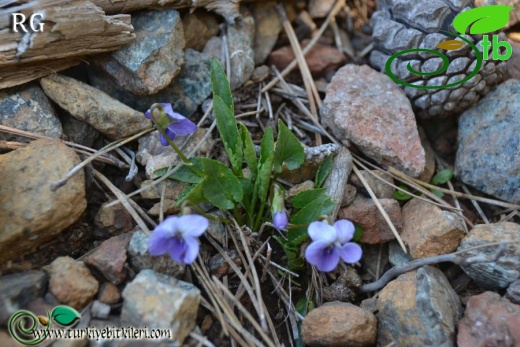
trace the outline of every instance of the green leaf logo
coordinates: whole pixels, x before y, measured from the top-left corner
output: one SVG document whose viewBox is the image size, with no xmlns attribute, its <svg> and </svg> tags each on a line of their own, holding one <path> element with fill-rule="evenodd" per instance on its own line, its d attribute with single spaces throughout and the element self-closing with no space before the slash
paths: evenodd
<svg viewBox="0 0 520 347">
<path fill-rule="evenodd" d="M 71 325 L 81 318 L 81 315 L 74 309 L 68 306 L 58 306 L 53 309 L 51 313 L 51 317 L 54 321 L 63 326 L 69 326 Z"/>
<path fill-rule="evenodd" d="M 456 16 L 453 22 L 454 28 L 460 33 L 464 35 L 469 27 L 469 34 L 484 34 L 499 30 L 507 24 L 509 20 L 509 12 L 514 8 L 510 6 L 500 5 L 490 5 L 471 9 Z"/>
</svg>

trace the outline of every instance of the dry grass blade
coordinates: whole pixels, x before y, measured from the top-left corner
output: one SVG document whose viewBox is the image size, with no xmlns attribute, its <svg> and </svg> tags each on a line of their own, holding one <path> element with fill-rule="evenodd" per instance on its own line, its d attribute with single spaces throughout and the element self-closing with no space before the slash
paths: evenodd
<svg viewBox="0 0 520 347">
<path fill-rule="evenodd" d="M 240 227 L 237 222 L 233 219 L 236 228 L 237 228 L 239 236 L 247 258 L 253 281 L 254 286 L 256 291 L 258 304 L 260 306 L 259 315 L 263 330 L 266 331 L 268 330 L 266 319 L 266 315 L 263 309 L 265 307 L 263 303 L 261 287 L 260 282 L 256 269 L 254 265 L 254 261 L 251 255 L 248 244 L 245 239 L 244 235 L 241 231 Z"/>
<path fill-rule="evenodd" d="M 222 312 L 219 317 L 218 317 L 224 327 L 226 322 L 234 328 L 227 331 L 243 346 L 250 346 L 254 345 L 259 346 L 265 346 L 260 341 L 245 329 L 233 311 L 229 306 L 226 298 L 217 295 L 220 291 L 215 287 L 213 286 L 214 282 L 212 282 L 203 264 L 199 265 L 194 262 L 194 268 L 196 269 L 198 278 L 201 280 L 208 294 L 212 300 L 215 309 Z M 248 340 L 247 342 L 238 336 L 238 333 Z"/>
<path fill-rule="evenodd" d="M 407 252 L 405 245 L 395 227 L 389 217 L 371 188 L 368 184 L 363 176 L 357 168 L 356 165 L 353 165 L 353 170 L 369 194 L 378 209 L 390 228 L 392 232 L 396 238 L 404 252 L 404 253 L 408 253 Z"/>
<path fill-rule="evenodd" d="M 32 139 L 45 139 L 58 140 L 62 142 L 68 146 L 72 148 L 78 153 L 86 155 L 93 155 L 97 151 L 88 147 L 71 142 L 45 136 L 2 125 L 0 125 L 0 132 L 3 132 Z M 108 157 L 104 155 L 101 155 L 94 158 L 94 159 L 108 164 L 113 165 L 119 168 L 126 168 L 129 166 L 124 163 L 113 157 Z M 3 144 L 6 144 L 6 148 L 11 149 L 16 149 L 28 145 L 25 143 L 2 141 Z"/>
<path fill-rule="evenodd" d="M 302 51 L 302 54 L 305 55 L 311 50 L 321 37 L 328 27 L 332 17 L 335 17 L 341 9 L 345 4 L 345 0 L 337 0 L 328 15 L 326 19 L 320 28 L 317 34 L 313 36 L 313 37 L 307 45 Z M 262 89 L 262 93 L 268 91 L 278 83 L 280 79 L 288 74 L 296 67 L 298 63 L 296 59 L 295 59 L 281 72 L 280 76 L 276 77 L 271 81 Z"/>
<path fill-rule="evenodd" d="M 441 199 L 442 203 L 435 202 L 427 199 L 421 196 L 417 195 L 412 192 L 407 191 L 396 185 L 389 182 L 383 178 L 379 176 L 374 174 L 368 167 L 363 164 L 364 163 L 371 166 L 374 169 L 384 173 L 396 179 L 401 180 L 400 178 L 392 174 L 387 171 L 381 169 L 376 166 L 369 163 L 353 154 L 352 154 L 355 158 L 353 159 L 354 163 L 364 169 L 368 174 L 390 186 L 413 197 L 421 200 L 435 205 L 439 207 L 452 210 L 458 212 L 462 212 L 462 208 L 457 208 L 450 205 Z M 417 186 L 414 183 L 412 186 L 413 187 Z M 416 187 L 420 189 L 422 187 Z"/>
<path fill-rule="evenodd" d="M 461 218 L 465 218 L 462 211 L 461 208 L 460 204 L 457 198 L 458 197 L 452 196 L 454 203 L 457 208 L 461 210 L 461 211 L 455 211 Z M 448 186 L 451 191 L 454 191 L 454 187 L 450 179 L 447 183 Z M 464 231 L 466 235 L 468 233 L 468 229 L 466 224 L 463 223 Z M 473 228 L 473 224 L 472 223 L 468 223 L 468 225 L 472 228 Z M 469 221 L 467 220 L 466 220 L 467 222 Z"/>
<path fill-rule="evenodd" d="M 205 337 L 198 334 L 193 331 L 188 335 L 192 338 L 200 343 L 204 346 L 209 347 L 217 347 L 212 343 Z"/>
<path fill-rule="evenodd" d="M 499 222 L 505 222 L 509 220 L 514 217 L 514 216 L 518 214 L 520 217 L 520 214 L 518 210 L 514 210 L 507 215 L 500 219 Z"/>
<path fill-rule="evenodd" d="M 266 335 L 264 330 L 244 307 L 233 295 L 225 285 L 221 282 L 214 276 L 211 278 L 223 294 L 224 293 L 228 297 L 252 325 L 254 328 L 262 338 L 264 343 L 271 347 L 275 347 L 275 345 L 267 335 Z"/>
<path fill-rule="evenodd" d="M 259 301 L 255 294 L 254 290 L 247 279 L 227 253 L 223 250 L 221 246 L 216 243 L 209 235 L 205 235 L 207 239 L 223 257 L 239 278 L 243 284 L 250 298 L 259 318 L 264 317 L 265 320 L 265 314 L 263 311 L 263 306 L 264 305 L 260 306 Z M 236 248 L 238 253 L 239 251 L 238 246 Z M 236 246 L 237 245 L 236 240 L 234 240 Z M 243 259 L 244 265 L 246 263 Z"/>
<path fill-rule="evenodd" d="M 291 102 L 306 116 L 313 122 L 315 126 L 322 130 L 323 134 L 325 134 L 334 144 L 341 145 L 333 136 L 328 133 L 318 121 L 303 104 L 300 99 L 294 98 L 290 98 Z M 287 83 L 276 69 L 274 68 L 275 73 L 280 77 L 280 84 L 282 88 L 287 93 L 292 93 L 291 89 Z"/>
<path fill-rule="evenodd" d="M 427 188 L 437 190 L 449 195 L 456 196 L 461 198 L 472 199 L 481 202 L 506 208 L 516 209 L 520 209 L 520 205 L 504 202 L 497 200 L 480 197 L 469 194 L 466 194 L 438 187 L 418 180 L 410 177 L 405 174 L 394 168 L 390 168 L 389 171 L 405 180 Z"/>
<path fill-rule="evenodd" d="M 484 222 L 485 224 L 489 224 L 490 222 L 486 215 L 485 214 L 476 200 L 472 199 L 470 200 L 473 205 L 481 218 Z M 466 194 L 471 195 L 471 193 L 467 187 L 466 187 L 463 183 L 462 188 Z"/>
<path fill-rule="evenodd" d="M 51 190 L 54 191 L 60 187 L 67 183 L 67 181 L 83 168 L 91 162 L 96 158 L 115 149 L 140 137 L 152 131 L 152 129 L 148 129 L 125 139 L 116 141 L 104 147 L 96 152 L 69 171 L 65 177 L 58 181 L 53 182 L 51 185 Z"/>
<path fill-rule="evenodd" d="M 279 13 L 282 19 L 284 29 L 289 39 L 292 48 L 296 57 L 306 91 L 311 113 L 318 123 L 319 121 L 317 106 L 321 106 L 321 101 L 309 68 L 305 58 L 302 52 L 302 50 L 293 28 L 286 15 L 285 10 L 282 5 L 278 4 L 277 7 Z M 321 146 L 322 142 L 321 135 L 316 132 L 316 144 Z"/>
<path fill-rule="evenodd" d="M 132 206 L 128 200 L 129 200 L 117 187 L 113 185 L 111 181 L 98 171 L 97 170 L 93 170 L 96 177 L 102 181 L 113 193 L 121 202 L 125 208 L 130 214 L 135 221 L 142 230 L 144 232 L 149 235 L 150 231 L 145 223 Z"/>
</svg>

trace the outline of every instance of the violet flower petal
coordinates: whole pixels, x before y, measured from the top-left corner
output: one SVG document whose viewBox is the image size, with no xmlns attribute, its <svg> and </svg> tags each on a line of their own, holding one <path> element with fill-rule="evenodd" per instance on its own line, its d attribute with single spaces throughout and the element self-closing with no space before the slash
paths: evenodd
<svg viewBox="0 0 520 347">
<path fill-rule="evenodd" d="M 153 232 L 150 236 L 148 241 L 149 251 L 150 254 L 156 256 L 164 254 L 168 252 L 172 245 L 171 240 L 173 239 L 170 237 L 164 237 L 164 235 L 159 232 Z"/>
<path fill-rule="evenodd" d="M 197 239 L 191 237 L 187 237 L 183 240 L 185 241 L 186 248 L 182 261 L 185 264 L 190 264 L 194 262 L 197 257 L 199 253 L 199 243 Z"/>
<path fill-rule="evenodd" d="M 343 219 L 339 220 L 337 220 L 334 224 L 334 228 L 335 228 L 337 232 L 337 236 L 336 241 L 342 244 L 343 244 L 351 240 L 354 235 L 355 229 L 353 223 L 347 220 Z"/>
<path fill-rule="evenodd" d="M 184 240 L 177 237 L 173 237 L 172 239 L 171 237 L 171 244 L 169 249 L 169 253 L 172 259 L 180 263 L 184 263 L 184 259 L 188 246 Z"/>
<path fill-rule="evenodd" d="M 179 218 L 178 224 L 178 228 L 182 233 L 182 234 L 185 239 L 197 237 L 201 236 L 205 232 L 209 226 L 209 222 L 208 219 L 202 216 L 194 214 L 189 215 L 185 215 Z"/>
<path fill-rule="evenodd" d="M 174 113 L 171 103 L 160 103 L 160 104 L 163 108 L 165 112 L 165 114 L 170 115 Z"/>
<path fill-rule="evenodd" d="M 339 254 L 339 250 L 335 247 L 324 241 L 313 241 L 307 248 L 305 252 L 305 257 L 310 264 L 314 265 L 321 271 L 327 272 L 331 271 L 337 267 L 340 258 Z"/>
<path fill-rule="evenodd" d="M 152 119 L 150 109 L 149 109 L 144 113 L 146 114 L 144 114 L 146 118 L 151 120 Z"/>
<path fill-rule="evenodd" d="M 280 211 L 282 212 L 277 212 L 273 217 L 273 224 L 276 229 L 281 230 L 286 228 L 288 224 L 288 220 L 287 213 L 284 211 Z"/>
<path fill-rule="evenodd" d="M 172 124 L 165 129 L 165 134 L 173 141 L 175 137 L 175 133 L 171 130 Z M 161 134 L 159 136 L 160 143 L 164 146 L 168 146 L 169 144 L 165 137 Z"/>
<path fill-rule="evenodd" d="M 161 255 L 167 252 L 171 246 L 171 241 L 176 231 L 179 218 L 175 216 L 172 216 L 167 218 L 155 228 L 150 236 L 148 241 L 150 254 L 155 255 Z"/>
<path fill-rule="evenodd" d="M 174 133 L 179 136 L 186 136 L 190 134 L 195 132 L 197 129 L 197 125 L 190 120 L 184 117 L 183 118 L 185 119 L 179 120 L 177 122 L 170 125 Z"/>
<path fill-rule="evenodd" d="M 337 232 L 335 228 L 328 224 L 320 221 L 316 221 L 309 224 L 308 233 L 310 237 L 313 241 L 321 240 L 331 244 L 335 241 L 337 236 Z"/>
<path fill-rule="evenodd" d="M 362 255 L 362 250 L 361 248 L 358 244 L 350 242 L 342 246 L 339 250 L 339 254 L 341 258 L 345 262 L 350 264 L 358 262 L 361 259 Z"/>
</svg>

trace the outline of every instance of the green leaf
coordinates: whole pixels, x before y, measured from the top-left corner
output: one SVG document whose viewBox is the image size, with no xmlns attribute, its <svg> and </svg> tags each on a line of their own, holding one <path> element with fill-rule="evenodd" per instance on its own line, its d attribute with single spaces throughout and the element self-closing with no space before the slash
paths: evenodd
<svg viewBox="0 0 520 347">
<path fill-rule="evenodd" d="M 445 169 L 436 174 L 431 180 L 430 183 L 433 185 L 439 185 L 444 184 L 451 180 L 453 178 L 454 174 L 452 170 L 450 169 Z"/>
<path fill-rule="evenodd" d="M 400 190 L 396 189 L 394 193 L 394 198 L 399 201 L 407 201 L 413 198 L 412 197 L 412 196 Z M 406 191 L 410 191 L 409 187 L 401 183 L 400 188 Z"/>
<path fill-rule="evenodd" d="M 244 157 L 247 165 L 250 170 L 253 177 L 256 177 L 258 172 L 258 161 L 253 141 L 249 132 L 245 125 L 241 123 L 241 134 L 242 142 L 244 149 Z"/>
<path fill-rule="evenodd" d="M 463 12 L 456 16 L 453 22 L 454 28 L 460 33 L 464 35 L 470 26 L 469 34 L 483 34 L 496 31 L 507 25 L 509 20 L 509 12 L 514 8 L 510 6 L 498 5 L 492 5 L 488 6 L 484 6 L 476 8 Z"/>
<path fill-rule="evenodd" d="M 243 195 L 241 184 L 237 177 L 235 177 L 230 169 L 218 161 L 207 158 L 201 158 L 205 177 L 202 183 L 203 194 L 206 199 L 218 208 L 226 209 L 230 209 L 235 206 L 235 202 L 241 202 Z"/>
<path fill-rule="evenodd" d="M 241 170 L 242 162 L 242 152 L 241 143 L 237 127 L 237 123 L 232 109 L 227 106 L 220 96 L 214 94 L 213 102 L 215 115 L 217 123 L 217 128 L 227 153 L 228 153 L 232 167 L 234 172 L 237 173 Z"/>
<path fill-rule="evenodd" d="M 289 240 L 289 242 L 293 245 L 298 246 L 300 245 L 309 239 L 308 233 L 306 227 L 296 227 L 298 228 L 293 228 L 289 229 L 287 236 Z"/>
<path fill-rule="evenodd" d="M 284 162 L 289 170 L 293 170 L 299 168 L 304 161 L 305 157 L 303 148 L 300 142 L 296 137 L 281 120 L 278 120 L 278 138 L 276 145 L 274 157 L 274 168 L 277 173 L 282 173 L 282 165 Z"/>
<path fill-rule="evenodd" d="M 319 188 L 322 187 L 326 180 L 332 170 L 333 164 L 333 157 L 334 156 L 330 155 L 325 158 L 325 159 L 320 165 L 318 168 L 315 179 L 315 188 Z"/>
<path fill-rule="evenodd" d="M 293 197 L 291 201 L 293 206 L 296 208 L 300 209 L 304 207 L 313 201 L 318 199 L 324 196 L 327 196 L 326 192 L 326 188 L 321 188 L 317 189 L 311 189 L 303 191 L 297 194 Z"/>
<path fill-rule="evenodd" d="M 302 316 L 306 316 L 307 314 L 308 313 L 313 310 L 315 306 L 313 301 L 308 301 L 305 297 L 301 299 L 296 303 L 295 308 Z"/>
<path fill-rule="evenodd" d="M 307 225 L 316 220 L 319 216 L 324 215 L 331 213 L 334 209 L 336 203 L 326 194 L 321 195 L 315 200 L 311 202 L 297 212 L 292 215 L 291 220 L 291 224 L 302 225 Z M 288 237 L 291 242 L 298 240 L 298 242 L 303 242 L 307 238 L 304 238 L 303 235 L 306 237 L 307 229 L 306 227 L 304 228 L 300 228 L 290 229 L 288 233 Z"/>
<path fill-rule="evenodd" d="M 213 95 L 217 95 L 223 100 L 225 105 L 230 109 L 233 110 L 234 108 L 232 95 L 229 82 L 226 74 L 222 67 L 216 59 L 212 57 L 211 62 L 211 79 Z"/>
<path fill-rule="evenodd" d="M 203 178 L 192 168 L 195 167 L 201 172 L 203 169 L 201 159 L 200 157 L 195 157 L 191 159 L 193 166 L 183 165 L 171 175 L 168 178 L 173 179 L 183 182 L 190 183 L 199 183 Z"/>
<path fill-rule="evenodd" d="M 361 238 L 364 232 L 364 230 L 362 226 L 356 223 L 353 223 L 355 227 L 355 231 L 352 239 L 354 242 L 358 242 Z"/>
<path fill-rule="evenodd" d="M 432 193 L 437 196 L 437 197 L 442 198 L 444 197 L 444 193 L 438 190 L 436 190 L 432 189 L 431 192 Z"/>
<path fill-rule="evenodd" d="M 255 183 L 255 188 L 257 192 L 257 196 L 258 200 L 262 201 L 266 201 L 270 186 L 269 184 L 270 182 L 273 163 L 274 157 L 274 152 L 273 150 L 274 144 L 272 128 L 270 127 L 266 127 L 264 135 L 262 139 L 261 146 L 260 157 L 258 165 L 258 175 L 257 180 Z"/>
<path fill-rule="evenodd" d="M 251 203 L 251 199 L 253 192 L 253 184 L 251 178 L 245 178 L 241 177 L 239 179 L 243 193 L 243 197 L 241 203 L 248 211 Z"/>
<path fill-rule="evenodd" d="M 177 206 L 181 206 L 184 201 L 188 201 L 190 205 L 196 205 L 207 201 L 203 194 L 203 182 L 199 182 L 198 184 L 184 188 L 180 194 L 178 199 Z"/>
<path fill-rule="evenodd" d="M 54 321 L 63 326 L 69 326 L 71 325 L 81 318 L 81 314 L 71 307 L 62 305 L 63 306 L 57 306 L 53 309 L 51 313 L 51 317 Z"/>
</svg>

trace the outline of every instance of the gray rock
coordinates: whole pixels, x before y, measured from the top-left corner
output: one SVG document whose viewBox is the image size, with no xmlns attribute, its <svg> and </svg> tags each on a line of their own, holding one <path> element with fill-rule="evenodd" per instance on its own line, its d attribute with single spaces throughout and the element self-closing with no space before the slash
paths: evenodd
<svg viewBox="0 0 520 347">
<path fill-rule="evenodd" d="M 413 260 L 411 256 L 408 254 L 404 253 L 403 249 L 402 248 L 399 244 L 397 240 L 393 240 L 389 242 L 389 261 L 392 266 L 397 266 L 402 265 L 409 262 Z"/>
<path fill-rule="evenodd" d="M 61 119 L 64 134 L 68 137 L 68 141 L 76 143 L 88 147 L 92 147 L 95 140 L 99 135 L 99 133 L 97 130 L 87 123 L 79 120 L 67 114 L 60 117 Z"/>
<path fill-rule="evenodd" d="M 48 281 L 48 277 L 45 272 L 33 270 L 30 271 L 7 275 L 0 277 L 0 325 L 5 325 L 12 314 L 21 309 L 26 307 L 33 300 L 44 295 L 47 288 Z"/>
<path fill-rule="evenodd" d="M 506 249 L 496 262 L 489 262 L 475 263 L 461 268 L 476 282 L 482 286 L 488 288 L 505 288 L 515 281 L 520 278 L 520 246 L 518 243 L 506 245 Z M 482 225 L 476 225 L 462 241 L 458 249 L 459 251 L 493 242 L 505 242 L 517 240 L 520 233 L 520 225 L 515 223 L 507 222 Z M 470 251 L 464 254 L 468 257 L 480 255 L 494 255 L 498 247 L 486 247 Z"/>
<path fill-rule="evenodd" d="M 327 87 L 326 95 L 321 112 L 324 122 L 335 136 L 346 144 L 352 141 L 366 155 L 385 167 L 394 166 L 412 176 L 417 178 L 425 169 L 425 152 L 421 144 L 413 111 L 409 102 L 404 93 L 389 77 L 366 66 L 347 64 L 336 72 L 332 80 Z"/>
<path fill-rule="evenodd" d="M 81 339 L 65 340 L 65 339 L 53 341 L 52 347 L 87 347 L 89 344 L 89 340 L 85 338 L 86 339 Z"/>
<path fill-rule="evenodd" d="M 147 269 L 153 269 L 155 272 L 165 274 L 173 277 L 177 277 L 183 274 L 185 270 L 185 266 L 173 261 L 171 257 L 167 254 L 160 256 L 151 256 L 148 251 L 148 236 L 143 232 L 139 230 L 136 230 L 131 238 L 128 251 L 128 260 L 132 268 L 137 272 Z"/>
<path fill-rule="evenodd" d="M 121 314 L 121 321 L 123 325 L 139 327 L 145 327 L 156 329 L 171 329 L 173 337 L 180 346 L 195 326 L 195 321 L 200 300 L 200 291 L 194 285 L 147 269 L 140 272 L 131 283 L 126 286 L 123 292 L 124 301 Z"/>
<path fill-rule="evenodd" d="M 106 55 L 95 59 L 95 62 L 113 77 L 123 89 L 139 95 L 148 95 L 153 94 L 166 87 L 178 73 L 183 63 L 184 55 L 183 49 L 185 44 L 183 26 L 179 13 L 174 10 L 162 10 L 160 11 L 140 11 L 132 14 L 132 24 L 135 30 L 136 39 L 129 44 L 110 55 Z"/>
<path fill-rule="evenodd" d="M 137 96 L 123 90 L 105 73 L 101 70 L 93 68 L 89 69 L 89 75 L 92 85 L 108 94 L 123 103 L 139 111 L 144 112 L 149 109 L 152 104 L 158 102 L 171 103 L 175 111 L 187 117 L 191 116 L 207 97 L 211 94 L 210 63 L 211 59 L 209 55 L 198 52 L 188 48 L 185 53 L 185 62 L 180 72 L 166 88 L 153 95 L 147 96 Z"/>
<path fill-rule="evenodd" d="M 379 294 L 377 305 L 378 311 L 378 346 L 387 346 L 393 342 L 396 346 L 405 347 L 428 346 L 440 346 L 445 347 L 454 346 L 455 332 L 455 327 L 462 315 L 462 308 L 458 297 L 441 271 L 430 266 L 426 266 L 402 275 L 385 286 Z"/>
<path fill-rule="evenodd" d="M 97 300 L 94 300 L 90 309 L 91 310 L 91 314 L 93 318 L 107 319 L 110 313 L 111 308 L 110 305 L 101 302 Z"/>
<path fill-rule="evenodd" d="M 520 142 L 520 91 L 520 81 L 511 79 L 498 86 L 495 90 L 486 95 L 476 106 L 464 112 L 459 119 L 458 148 L 456 158 L 456 167 L 455 174 L 465 183 L 472 186 L 481 191 L 512 203 L 520 203 L 520 158 L 519 154 Z"/>
<path fill-rule="evenodd" d="M 238 24 L 228 27 L 226 38 L 227 45 L 230 58 L 230 81 L 231 89 L 235 90 L 248 80 L 252 75 L 255 65 L 253 46 L 253 39 L 255 35 L 254 20 L 252 16 L 243 16 L 243 20 Z M 203 52 L 218 59 L 220 63 L 224 67 L 223 52 L 223 37 L 214 37 L 206 43 Z"/>
<path fill-rule="evenodd" d="M 509 286 L 507 290 L 506 296 L 512 303 L 516 304 L 520 304 L 520 280 L 518 280 L 509 285 Z"/>
<path fill-rule="evenodd" d="M 209 226 L 207 231 L 214 239 L 222 245 L 224 245 L 227 233 L 227 231 L 225 225 L 221 221 L 212 219 L 209 219 Z M 223 218 L 222 214 L 218 211 L 213 211 L 215 212 L 209 212 L 208 214 L 213 216 L 217 218 Z"/>
<path fill-rule="evenodd" d="M 31 83 L 22 86 L 0 90 L 0 124 L 29 132 L 54 138 L 60 138 L 63 133 L 61 124 L 49 100 L 37 84 Z M 29 142 L 29 138 L 11 135 L 3 132 L 0 135 L 0 140 L 12 141 Z"/>
<path fill-rule="evenodd" d="M 152 123 L 141 113 L 136 111 L 114 99 L 101 91 L 91 86 L 68 77 L 54 74 L 41 79 L 40 82 L 46 94 L 61 107 L 67 111 L 76 118 L 89 124 L 105 135 L 113 139 L 120 139 L 134 134 L 151 127 Z"/>
</svg>

